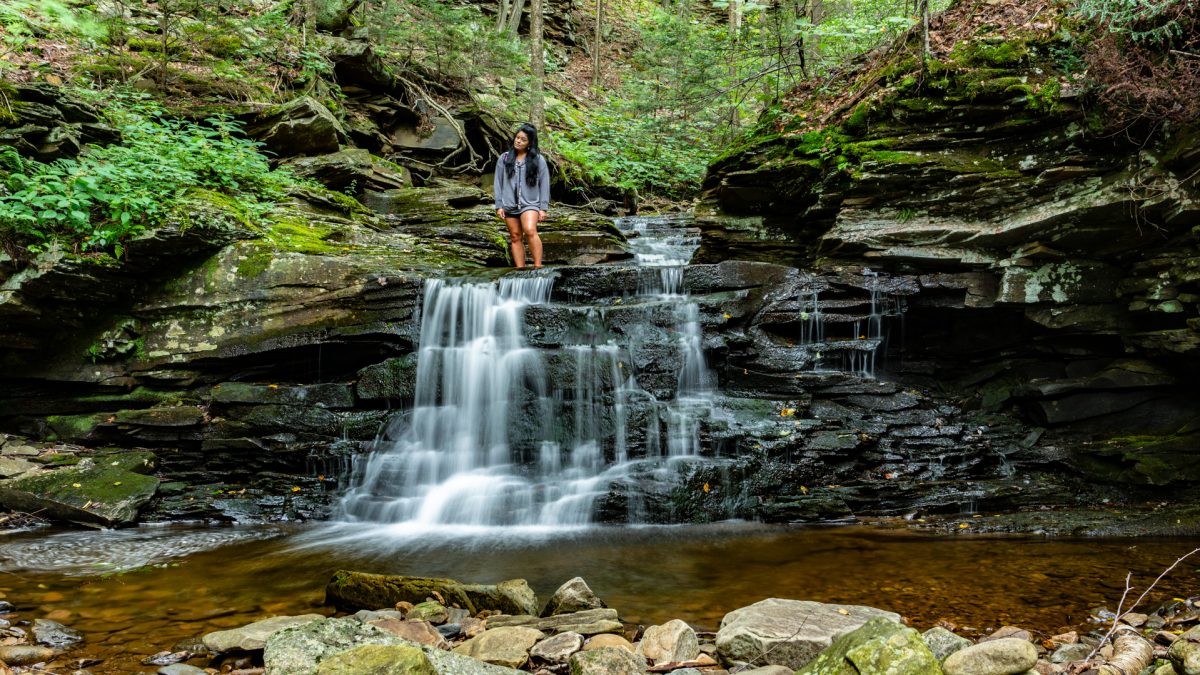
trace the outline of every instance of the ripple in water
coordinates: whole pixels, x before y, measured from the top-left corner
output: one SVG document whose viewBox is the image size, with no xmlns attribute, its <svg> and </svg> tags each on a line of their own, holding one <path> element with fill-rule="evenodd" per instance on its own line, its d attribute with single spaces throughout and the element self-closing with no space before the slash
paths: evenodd
<svg viewBox="0 0 1200 675">
<path fill-rule="evenodd" d="M 182 558 L 236 543 L 274 538 L 284 534 L 279 528 L 260 528 L 182 529 L 159 527 L 144 527 L 133 529 L 78 531 L 66 531 L 46 536 L 22 537 L 6 542 L 0 550 L 0 571 L 36 570 L 51 571 L 71 576 L 82 576 L 124 571 Z"/>
</svg>

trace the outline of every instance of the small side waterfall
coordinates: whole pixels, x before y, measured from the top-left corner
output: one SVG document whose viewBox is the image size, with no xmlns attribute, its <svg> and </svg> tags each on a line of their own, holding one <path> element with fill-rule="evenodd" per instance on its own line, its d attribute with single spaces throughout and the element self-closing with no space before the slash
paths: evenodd
<svg viewBox="0 0 1200 675">
<path fill-rule="evenodd" d="M 414 407 L 395 420 L 391 437 L 397 439 L 357 459 L 340 510 L 344 520 L 431 526 L 579 526 L 592 522 L 598 499 L 619 489 L 625 494 L 625 518 L 636 523 L 645 483 L 670 485 L 678 462 L 700 457 L 700 420 L 712 410 L 712 375 L 705 362 L 698 307 L 682 291 L 683 271 L 699 239 L 672 219 L 632 219 L 625 221 L 640 275 L 637 293 L 625 299 L 622 311 L 671 312 L 679 366 L 672 400 L 661 401 L 638 385 L 632 354 L 643 346 L 607 327 L 605 307 L 562 307 L 578 326 L 554 349 L 531 348 L 525 337 L 525 311 L 551 303 L 554 273 L 509 275 L 498 282 L 429 280 L 425 286 Z"/>
</svg>

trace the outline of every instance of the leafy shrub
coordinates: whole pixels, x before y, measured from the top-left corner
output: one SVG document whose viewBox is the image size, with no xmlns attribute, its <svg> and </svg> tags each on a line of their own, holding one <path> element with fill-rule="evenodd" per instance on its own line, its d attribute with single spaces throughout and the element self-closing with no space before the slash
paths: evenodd
<svg viewBox="0 0 1200 675">
<path fill-rule="evenodd" d="M 53 241 L 79 250 L 121 253 L 121 241 L 163 221 L 186 190 L 199 188 L 211 190 L 237 199 L 251 218 L 259 218 L 299 180 L 284 171 L 272 171 L 256 143 L 241 136 L 237 124 L 224 117 L 209 118 L 204 124 L 166 118 L 155 107 L 142 103 L 123 104 L 111 108 L 112 122 L 122 133 L 123 142 L 105 147 L 89 147 L 77 158 L 59 160 L 48 164 L 23 158 L 10 148 L 0 151 L 0 238 L 37 252 Z"/>
</svg>

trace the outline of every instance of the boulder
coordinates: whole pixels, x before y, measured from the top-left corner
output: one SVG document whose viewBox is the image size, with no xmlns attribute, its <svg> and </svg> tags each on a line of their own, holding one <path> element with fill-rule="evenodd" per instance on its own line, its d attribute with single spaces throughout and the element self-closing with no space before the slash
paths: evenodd
<svg viewBox="0 0 1200 675">
<path fill-rule="evenodd" d="M 415 394 L 416 354 L 404 357 L 390 358 L 384 361 L 364 368 L 359 371 L 355 387 L 358 398 L 368 401 L 393 400 L 398 401 L 411 401 Z"/>
<path fill-rule="evenodd" d="M 212 388 L 210 396 L 213 403 L 230 404 L 263 404 L 318 407 L 334 409 L 353 408 L 355 404 L 353 392 L 350 385 L 333 383 L 298 386 L 286 386 L 263 384 L 254 384 L 233 381 L 220 383 Z"/>
<path fill-rule="evenodd" d="M 950 655 L 972 645 L 971 640 L 960 636 L 942 627 L 938 626 L 928 630 L 921 636 L 936 658 L 940 662 Z"/>
<path fill-rule="evenodd" d="M 549 665 L 566 664 L 572 655 L 583 649 L 583 636 L 573 632 L 566 632 L 541 640 L 530 651 L 530 656 L 535 665 L 547 664 Z"/>
<path fill-rule="evenodd" d="M 945 659 L 941 667 L 946 675 L 1018 675 L 1034 668 L 1038 660 L 1037 650 L 1032 643 L 1016 638 L 1003 638 L 977 644 L 954 653 Z"/>
<path fill-rule="evenodd" d="M 561 585 L 554 593 L 541 614 L 544 617 L 606 607 L 605 603 L 599 599 L 581 577 L 576 577 Z"/>
<path fill-rule="evenodd" d="M 383 645 L 377 644 L 362 646 L 343 651 L 322 661 L 317 668 L 317 675 L 436 675 L 437 672 L 424 652 L 418 646 L 404 645 Z"/>
<path fill-rule="evenodd" d="M 39 618 L 32 622 L 31 631 L 37 643 L 51 647 L 64 647 L 84 641 L 83 634 L 58 622 Z"/>
<path fill-rule="evenodd" d="M 639 675 L 646 671 L 645 659 L 621 648 L 607 647 L 598 649 L 578 652 L 569 659 L 570 675 Z"/>
<path fill-rule="evenodd" d="M 1048 658 L 1051 663 L 1058 664 L 1085 660 L 1091 653 L 1094 648 L 1082 643 L 1060 645 Z"/>
<path fill-rule="evenodd" d="M 826 604 L 814 602 L 772 598 L 729 612 L 722 620 L 716 639 L 719 656 L 728 664 L 781 665 L 797 670 L 815 658 L 836 639 L 860 627 L 873 618 L 879 617 L 898 622 L 900 618 L 897 614 L 865 606 Z"/>
<path fill-rule="evenodd" d="M 540 631 L 531 628 L 514 626 L 490 629 L 474 637 L 455 648 L 454 652 L 477 659 L 484 662 L 518 669 L 529 660 L 530 650 L 546 635 Z"/>
<path fill-rule="evenodd" d="M 383 629 L 409 641 L 440 648 L 449 647 L 446 639 L 440 631 L 427 621 L 404 621 L 388 617 L 371 620 L 367 622 Z"/>
<path fill-rule="evenodd" d="M 489 627 L 512 626 L 525 626 L 546 632 L 575 632 L 585 635 L 620 632 L 624 626 L 619 622 L 616 610 L 605 608 L 539 618 L 531 615 L 500 615 L 487 618 Z"/>
<path fill-rule="evenodd" d="M 405 617 L 407 621 L 422 622 L 428 622 L 432 624 L 442 624 L 447 622 L 449 618 L 447 608 L 435 601 L 427 601 L 415 605 L 412 609 L 408 611 Z"/>
<path fill-rule="evenodd" d="M 34 513 L 56 520 L 70 522 L 88 526 L 114 527 L 136 523 L 139 510 L 156 494 L 160 479 L 131 472 L 118 467 L 101 465 L 88 467 L 71 467 L 25 474 L 13 479 L 0 481 L 0 505 L 13 510 Z"/>
<path fill-rule="evenodd" d="M 1168 657 L 1177 675 L 1200 675 L 1200 626 L 1195 626 L 1182 634 L 1171 646 L 1168 651 Z"/>
<path fill-rule="evenodd" d="M 0 457 L 0 479 L 6 479 L 11 478 L 32 470 L 38 468 L 40 465 L 15 457 Z"/>
<path fill-rule="evenodd" d="M 656 665 L 662 663 L 688 661 L 695 659 L 700 653 L 697 637 L 694 630 L 683 621 L 676 619 L 661 625 L 652 626 L 647 629 L 638 645 L 637 653 Z"/>
<path fill-rule="evenodd" d="M 456 604 L 474 614 L 485 609 L 496 610 L 508 613 L 531 614 L 536 612 L 536 597 L 525 580 L 509 580 L 493 585 L 466 584 L 450 579 L 376 574 L 339 570 L 332 577 L 326 588 L 326 602 L 342 609 L 368 609 L 394 606 L 399 602 L 421 603 L 438 593 L 447 604 Z"/>
<path fill-rule="evenodd" d="M 253 122 L 246 127 L 246 134 L 263 143 L 266 149 L 278 156 L 312 155 L 336 152 L 347 139 L 346 133 L 341 124 L 328 108 L 310 96 L 302 96 L 288 103 L 268 109 L 259 114 Z"/>
<path fill-rule="evenodd" d="M 799 672 L 808 675 L 857 675 L 861 673 L 886 673 L 890 675 L 926 675 L 940 672 L 937 659 L 916 631 L 893 621 L 882 618 L 873 618 L 861 627 L 839 638 Z"/>
<path fill-rule="evenodd" d="M 583 650 L 588 651 L 610 647 L 624 649 L 632 653 L 637 653 L 635 646 L 622 636 L 618 634 L 608 633 L 602 633 L 588 638 Z"/>
<path fill-rule="evenodd" d="M 365 190 L 378 191 L 401 188 L 406 185 L 403 169 L 374 156 L 367 149 L 345 149 L 332 153 L 307 157 L 292 158 L 285 163 L 296 175 L 314 180 L 332 190 L 357 194 Z"/>
<path fill-rule="evenodd" d="M 400 638 L 378 627 L 348 617 L 344 618 L 321 618 L 275 631 L 266 640 L 263 657 L 266 672 L 293 675 L 316 675 L 321 662 L 341 652 L 366 645 L 411 645 Z"/>
<path fill-rule="evenodd" d="M 6 664 L 10 666 L 26 666 L 50 660 L 56 655 L 55 650 L 46 647 L 27 645 L 0 645 L 0 663 Z"/>
<path fill-rule="evenodd" d="M 325 617 L 318 614 L 306 614 L 297 616 L 278 616 L 254 622 L 238 628 L 212 632 L 203 636 L 202 640 L 206 648 L 212 652 L 221 653 L 235 650 L 250 651 L 263 649 L 269 637 L 276 632 L 285 628 L 303 625 Z"/>
</svg>

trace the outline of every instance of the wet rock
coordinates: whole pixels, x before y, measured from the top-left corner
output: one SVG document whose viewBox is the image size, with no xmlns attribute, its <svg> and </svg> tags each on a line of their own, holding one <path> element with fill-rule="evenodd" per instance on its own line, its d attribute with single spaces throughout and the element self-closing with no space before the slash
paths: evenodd
<svg viewBox="0 0 1200 675">
<path fill-rule="evenodd" d="M 611 647 L 606 647 L 577 653 L 570 657 L 570 675 L 639 675 L 645 671 L 646 664 L 643 658 L 623 649 Z"/>
<path fill-rule="evenodd" d="M 52 647 L 63 647 L 83 641 L 84 637 L 81 632 L 54 621 L 38 618 L 33 621 L 31 629 L 34 639 L 37 643 Z"/>
<path fill-rule="evenodd" d="M 945 675 L 1015 675 L 1033 669 L 1038 661 L 1037 650 L 1031 643 L 1016 638 L 1004 638 L 977 644 L 949 655 L 942 665 Z"/>
<path fill-rule="evenodd" d="M 985 642 L 999 639 L 1012 638 L 1027 641 L 1032 641 L 1033 637 L 1029 631 L 1013 626 L 1004 626 L 997 630 L 991 634 L 980 639 L 979 642 Z"/>
<path fill-rule="evenodd" d="M 873 618 L 861 627 L 838 638 L 814 660 L 798 672 L 810 675 L 855 675 L 859 673 L 887 673 L 891 675 L 922 675 L 939 672 L 937 659 L 916 631 L 891 620 L 880 618 Z"/>
<path fill-rule="evenodd" d="M 367 401 L 392 400 L 397 401 L 411 401 L 415 394 L 416 359 L 414 355 L 404 357 L 387 359 L 380 363 L 359 370 L 356 385 L 356 395 L 361 399 Z"/>
<path fill-rule="evenodd" d="M 447 645 L 446 639 L 440 631 L 427 621 L 415 620 L 402 621 L 394 618 L 379 618 L 367 622 L 409 641 L 441 648 Z"/>
<path fill-rule="evenodd" d="M 55 650 L 45 647 L 26 645 L 0 645 L 0 662 L 12 666 L 25 666 L 47 661 L 53 658 L 56 654 Z"/>
<path fill-rule="evenodd" d="M 934 655 L 936 659 L 940 662 L 950 655 L 972 645 L 971 640 L 960 636 L 942 627 L 938 626 L 930 629 L 921 635 L 923 639 Z"/>
<path fill-rule="evenodd" d="M 462 634 L 462 625 L 459 623 L 448 623 L 434 627 L 444 639 L 453 639 Z"/>
<path fill-rule="evenodd" d="M 895 613 L 864 606 L 826 604 L 814 602 L 771 598 L 730 612 L 723 618 L 716 639 L 718 651 L 723 661 L 736 664 L 781 665 L 795 669 L 801 668 L 832 644 L 833 640 L 860 627 L 870 619 L 879 617 L 898 622 L 900 617 Z"/>
<path fill-rule="evenodd" d="M 155 672 L 159 675 L 207 675 L 207 671 L 201 668 L 187 664 L 179 663 L 168 665 L 160 668 Z"/>
<path fill-rule="evenodd" d="M 700 653 L 698 642 L 694 629 L 681 620 L 675 619 L 664 624 L 649 627 L 639 643 L 637 653 L 654 664 L 694 660 Z"/>
<path fill-rule="evenodd" d="M 1087 658 L 1091 652 L 1093 648 L 1087 645 L 1079 643 L 1060 645 L 1049 657 L 1049 661 L 1056 664 L 1074 661 L 1081 661 Z"/>
<path fill-rule="evenodd" d="M 545 617 L 555 615 L 572 613 L 585 610 L 602 608 L 607 607 L 593 592 L 582 577 L 576 577 L 561 585 L 555 592 L 547 604 L 541 615 Z"/>
<path fill-rule="evenodd" d="M 287 673 L 291 675 L 316 675 L 319 664 L 326 659 L 345 650 L 369 644 L 384 645 L 398 645 L 405 644 L 402 639 L 378 627 L 348 618 L 321 618 L 302 624 L 276 631 L 267 638 L 264 653 L 265 667 L 268 672 Z"/>
<path fill-rule="evenodd" d="M 616 610 L 606 608 L 590 610 L 541 618 L 530 615 L 504 615 L 489 617 L 488 627 L 515 626 L 524 626 L 547 632 L 575 632 L 585 635 L 594 635 L 600 633 L 620 632 L 623 628 L 619 621 Z"/>
<path fill-rule="evenodd" d="M 202 640 L 206 648 L 213 652 L 221 653 L 236 650 L 249 651 L 263 649 L 269 637 L 275 633 L 285 628 L 304 625 L 325 618 L 317 613 L 295 616 L 277 616 L 251 623 L 234 629 L 212 632 L 203 636 Z"/>
<path fill-rule="evenodd" d="M 565 632 L 540 641 L 530 650 L 530 656 L 535 664 L 566 664 L 573 654 L 583 649 L 583 636 L 573 632 Z"/>
<path fill-rule="evenodd" d="M 609 647 L 624 649 L 632 653 L 637 653 L 635 646 L 622 636 L 617 634 L 608 633 L 595 635 L 589 638 L 583 648 L 583 650 L 587 651 Z"/>
<path fill-rule="evenodd" d="M 35 463 L 13 457 L 0 457 L 0 479 L 5 479 L 14 477 L 39 467 L 41 465 Z"/>
<path fill-rule="evenodd" d="M 430 601 L 417 604 L 406 614 L 405 619 L 408 621 L 421 622 L 427 622 L 433 624 L 441 624 L 446 623 L 449 617 L 446 607 L 435 601 Z"/>
<path fill-rule="evenodd" d="M 1200 675 L 1200 624 L 1183 633 L 1168 649 L 1168 657 L 1177 674 L 1178 675 Z"/>
<path fill-rule="evenodd" d="M 536 598 L 525 580 L 508 580 L 495 585 L 466 584 L 450 579 L 377 574 L 340 570 L 335 572 L 326 588 L 326 602 L 342 609 L 365 609 L 394 606 L 399 602 L 421 603 L 437 594 L 448 604 L 456 604 L 474 614 L 485 609 L 532 614 L 536 612 Z"/>
<path fill-rule="evenodd" d="M 489 663 L 518 669 L 528 661 L 531 648 L 546 635 L 533 628 L 514 626 L 512 627 L 492 628 L 472 638 L 454 649 L 454 652 Z"/>
<path fill-rule="evenodd" d="M 10 602 L 6 600 L 0 600 L 0 614 L 10 613 L 16 610 L 14 605 Z"/>
<path fill-rule="evenodd" d="M 427 656 L 419 647 L 406 645 L 365 645 L 341 652 L 322 661 L 317 668 L 317 675 L 436 675 L 437 672 Z"/>
<path fill-rule="evenodd" d="M 45 470 L 0 482 L 0 505 L 14 510 L 33 513 L 52 519 L 90 526 L 116 527 L 136 522 L 139 510 L 153 497 L 159 484 L 157 478 L 142 475 L 111 466 L 95 466 L 84 468 L 71 467 L 54 470 Z"/>
<path fill-rule="evenodd" d="M 336 409 L 354 407 L 355 403 L 351 386 L 343 384 L 322 384 L 298 386 L 263 385 L 240 382 L 223 382 L 213 387 L 210 394 L 212 402 L 224 404 L 234 403 L 309 406 Z"/>
<path fill-rule="evenodd" d="M 347 138 L 345 130 L 333 114 L 322 104 L 312 97 L 303 96 L 290 102 L 263 112 L 246 128 L 246 134 L 263 143 L 265 147 L 277 156 L 311 155 L 335 152 Z"/>
<path fill-rule="evenodd" d="M 175 652 L 167 651 L 161 651 L 141 661 L 142 665 L 151 665 L 164 666 L 179 663 L 187 660 L 190 656 L 190 652 L 186 651 L 179 651 Z"/>
</svg>

